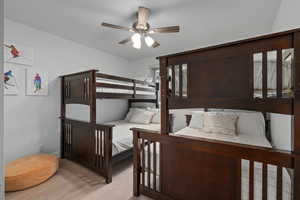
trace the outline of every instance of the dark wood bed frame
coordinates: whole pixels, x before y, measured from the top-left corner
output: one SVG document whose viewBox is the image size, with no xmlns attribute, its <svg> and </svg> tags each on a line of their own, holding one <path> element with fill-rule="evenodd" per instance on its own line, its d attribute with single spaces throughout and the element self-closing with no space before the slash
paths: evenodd
<svg viewBox="0 0 300 200">
<path fill-rule="evenodd" d="M 129 108 L 136 102 L 151 103 L 155 104 L 155 107 L 158 107 L 158 84 L 150 84 L 143 81 L 117 76 L 107 74 L 97 73 L 97 70 L 92 70 L 61 76 L 61 158 L 65 158 L 81 164 L 86 167 L 105 177 L 107 183 L 112 182 L 112 166 L 117 163 L 132 156 L 132 149 L 127 150 L 112 157 L 112 141 L 113 125 L 101 124 L 96 124 L 96 99 L 127 99 L 129 102 Z M 90 122 L 85 122 L 66 118 L 66 104 L 82 104 L 90 106 Z M 126 93 L 118 93 L 96 92 L 98 87 L 102 88 L 119 89 L 126 91 L 132 91 L 132 94 Z M 96 82 L 97 78 L 108 80 L 117 81 L 124 83 L 131 83 L 132 86 L 123 85 L 117 82 L 115 83 Z M 137 91 L 143 91 L 152 92 L 153 94 L 147 95 L 137 94 Z M 96 136 L 100 140 L 95 140 Z M 145 87 L 138 87 L 142 85 Z M 95 151 L 99 152 L 97 155 Z"/>
<path fill-rule="evenodd" d="M 159 57 L 161 82 L 161 132 L 156 132 L 140 129 L 133 129 L 134 139 L 134 181 L 133 192 L 136 197 L 142 194 L 149 196 L 155 199 L 176 200 L 208 200 L 215 199 L 230 200 L 241 199 L 241 159 L 249 160 L 249 200 L 254 200 L 254 162 L 262 163 L 262 200 L 268 200 L 268 165 L 277 165 L 277 200 L 282 200 L 282 171 L 284 167 L 293 170 L 292 183 L 293 200 L 300 200 L 300 29 L 287 31 L 200 49 Z M 281 133 L 285 134 L 292 134 L 292 151 L 282 151 L 271 148 L 266 148 L 207 139 L 168 135 L 168 119 L 169 109 L 183 109 L 185 108 L 206 108 L 239 109 L 292 115 L 292 133 Z M 292 78 L 293 82 L 293 97 L 282 96 L 282 58 L 282 50 L 294 48 L 294 54 Z M 277 51 L 277 96 L 267 97 L 267 79 L 267 56 L 269 51 Z M 254 53 L 262 53 L 262 98 L 254 98 L 253 61 Z M 169 87 L 170 78 L 168 73 L 169 69 L 173 70 L 178 64 L 179 68 L 179 95 L 175 95 Z M 182 64 L 187 64 L 187 96 L 182 95 Z M 149 143 L 153 144 L 153 157 L 150 156 L 150 147 Z M 156 166 L 159 160 L 159 168 Z M 147 166 L 153 165 L 153 169 Z"/>
</svg>

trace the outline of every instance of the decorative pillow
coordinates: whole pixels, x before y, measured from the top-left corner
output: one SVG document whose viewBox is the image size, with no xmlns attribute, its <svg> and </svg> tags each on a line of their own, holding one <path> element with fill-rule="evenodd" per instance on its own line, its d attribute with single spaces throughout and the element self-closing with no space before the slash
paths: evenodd
<svg viewBox="0 0 300 200">
<path fill-rule="evenodd" d="M 191 120 L 189 124 L 189 127 L 192 128 L 199 129 L 203 129 L 204 127 L 204 113 L 206 112 L 202 111 L 194 111 L 196 112 L 192 112 L 192 115 Z"/>
<path fill-rule="evenodd" d="M 207 132 L 216 133 L 234 136 L 238 134 L 237 133 L 236 129 L 238 116 L 237 115 L 233 113 L 217 112 L 208 112 L 203 114 L 204 116 L 204 131 Z"/>
<path fill-rule="evenodd" d="M 152 119 L 154 114 L 156 113 L 145 110 L 138 109 L 134 111 L 129 121 L 129 122 L 133 123 L 148 124 L 150 123 Z"/>
</svg>

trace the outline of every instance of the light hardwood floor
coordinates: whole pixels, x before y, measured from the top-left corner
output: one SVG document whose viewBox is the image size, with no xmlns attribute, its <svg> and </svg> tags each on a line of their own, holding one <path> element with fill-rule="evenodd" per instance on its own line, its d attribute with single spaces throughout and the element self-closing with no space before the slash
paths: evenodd
<svg viewBox="0 0 300 200">
<path fill-rule="evenodd" d="M 105 184 L 105 180 L 100 176 L 99 176 L 87 169 L 67 160 L 61 160 L 58 172 L 51 178 L 47 181 L 35 187 L 23 191 L 6 193 L 6 200 L 151 200 L 151 199 L 143 196 L 136 198 L 132 197 L 132 166 L 131 161 L 126 161 L 122 163 L 114 168 L 113 181 L 111 184 Z"/>
</svg>

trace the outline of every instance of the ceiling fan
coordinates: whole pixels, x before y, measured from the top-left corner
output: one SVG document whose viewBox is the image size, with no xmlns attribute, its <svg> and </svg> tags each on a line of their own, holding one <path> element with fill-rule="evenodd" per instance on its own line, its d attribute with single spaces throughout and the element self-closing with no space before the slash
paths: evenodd
<svg viewBox="0 0 300 200">
<path fill-rule="evenodd" d="M 132 41 L 132 46 L 137 49 L 141 49 L 141 39 L 144 38 L 145 42 L 148 47 L 156 48 L 157 47 L 161 45 L 150 36 L 151 35 L 157 33 L 175 33 L 179 32 L 180 27 L 178 26 L 174 26 L 155 28 L 150 28 L 148 21 L 150 13 L 150 9 L 144 7 L 140 7 L 138 8 L 137 17 L 137 21 L 133 23 L 132 28 L 111 24 L 103 22 L 102 26 L 106 27 L 111 28 L 128 31 L 135 33 L 130 37 L 125 39 L 119 42 L 119 44 L 125 44 L 131 41 Z"/>
</svg>

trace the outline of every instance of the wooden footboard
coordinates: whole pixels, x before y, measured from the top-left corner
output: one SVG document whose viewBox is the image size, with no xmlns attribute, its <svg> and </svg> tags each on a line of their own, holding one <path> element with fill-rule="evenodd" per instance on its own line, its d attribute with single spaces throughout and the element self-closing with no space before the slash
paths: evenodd
<svg viewBox="0 0 300 200">
<path fill-rule="evenodd" d="M 110 183 L 112 180 L 112 133 L 113 125 L 103 125 L 86 122 L 76 120 L 66 119 L 65 117 L 62 121 L 61 148 L 61 157 L 66 158 L 75 162 L 79 163 L 101 175 L 106 178 L 106 183 Z"/>
<path fill-rule="evenodd" d="M 138 129 L 133 129 L 134 139 L 134 195 L 137 196 L 143 194 L 156 199 L 173 199 L 180 200 L 217 199 L 228 200 L 241 199 L 242 195 L 248 199 L 253 200 L 258 193 L 263 200 L 267 200 L 269 195 L 273 195 L 278 200 L 285 199 L 287 192 L 283 190 L 284 180 L 283 172 L 287 174 L 285 168 L 294 169 L 294 164 L 298 159 L 293 153 L 277 151 L 273 149 L 211 140 L 206 139 L 175 136 L 162 135 L 157 132 L 150 132 L 146 130 Z M 255 191 L 255 180 L 256 173 L 260 173 L 261 177 L 259 192 Z M 270 192 L 270 175 L 274 178 L 274 190 L 272 194 Z M 247 171 L 241 166 L 247 164 Z M 242 191 L 242 187 L 246 187 L 246 191 Z M 257 165 L 260 166 L 257 170 Z"/>
</svg>

